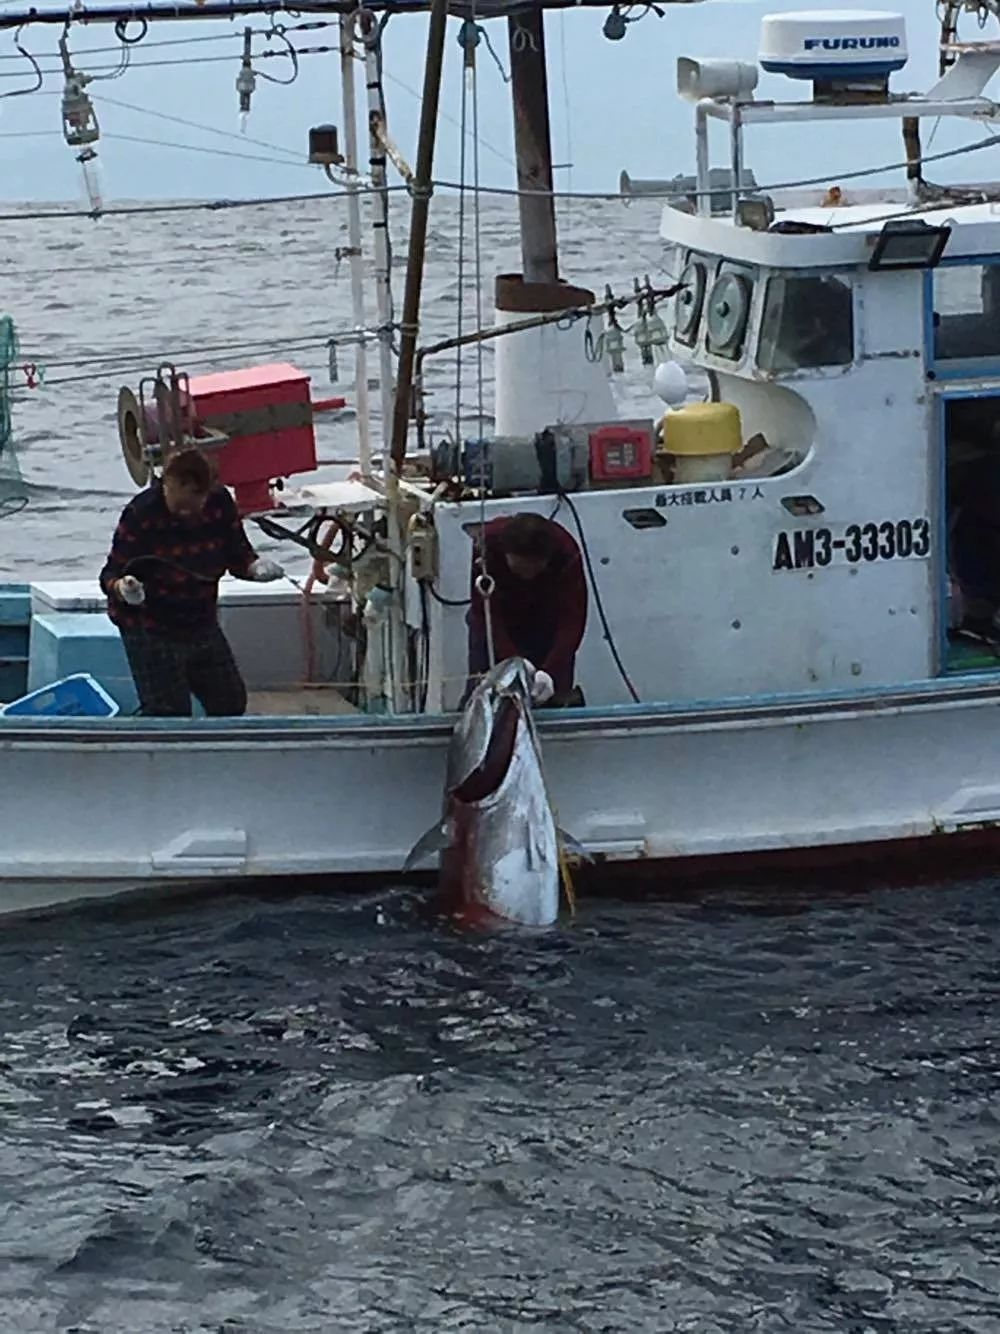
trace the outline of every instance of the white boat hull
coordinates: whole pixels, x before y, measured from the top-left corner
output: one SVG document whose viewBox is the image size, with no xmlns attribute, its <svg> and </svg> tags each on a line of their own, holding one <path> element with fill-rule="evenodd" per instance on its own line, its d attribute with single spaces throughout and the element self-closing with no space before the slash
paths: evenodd
<svg viewBox="0 0 1000 1334">
<path fill-rule="evenodd" d="M 0 720 L 0 910 L 9 913 L 144 887 L 277 877 L 399 874 L 409 849 L 439 811 L 449 720 L 360 718 L 265 718 L 177 723 L 139 719 L 105 722 Z M 681 708 L 642 706 L 547 715 L 542 725 L 544 763 L 560 822 L 599 860 L 677 864 L 743 854 L 782 854 L 913 840 L 1000 827 L 1000 693 L 994 680 L 963 678 L 861 694 Z"/>
</svg>

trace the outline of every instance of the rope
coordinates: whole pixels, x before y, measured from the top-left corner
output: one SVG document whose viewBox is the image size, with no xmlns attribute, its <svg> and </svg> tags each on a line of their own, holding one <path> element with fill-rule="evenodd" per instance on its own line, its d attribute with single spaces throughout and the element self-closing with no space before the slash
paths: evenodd
<svg viewBox="0 0 1000 1334">
<path fill-rule="evenodd" d="M 463 75 L 460 109 L 460 153 L 458 267 L 458 338 L 463 332 L 465 295 L 466 195 L 469 189 L 467 178 L 467 139 L 469 132 L 469 105 L 471 100 L 471 128 L 473 151 L 474 260 L 476 328 L 483 328 L 480 183 L 479 170 L 479 140 L 478 93 L 476 50 L 484 34 L 477 22 L 474 2 L 471 16 L 461 24 L 458 41 L 463 51 Z M 484 392 L 483 344 L 481 340 L 476 342 L 477 384 L 477 418 L 475 436 L 479 453 L 479 485 L 480 499 L 478 573 L 473 584 L 483 602 L 489 668 L 496 666 L 492 614 L 490 600 L 496 584 L 488 572 L 486 556 L 486 453 L 483 440 Z M 455 440 L 457 449 L 461 452 L 463 435 L 462 412 L 463 346 L 459 345 L 456 350 Z M 431 589 L 432 594 L 439 601 L 445 601 Z"/>
<path fill-rule="evenodd" d="M 480 504 L 479 527 L 479 558 L 480 572 L 475 584 L 483 600 L 488 662 L 491 670 L 496 664 L 491 598 L 496 586 L 488 568 L 486 538 L 486 450 L 483 438 L 484 387 L 483 382 L 483 345 L 481 340 L 476 342 L 477 382 L 477 407 L 476 438 L 478 443 Z M 482 311 L 481 213 L 480 203 L 478 83 L 474 44 L 468 57 L 468 72 L 472 98 L 472 111 L 474 202 L 474 258 L 476 293 L 475 301 L 477 328 L 483 328 Z M 475 27 L 477 45 L 479 30 L 476 20 L 476 6 L 474 0 L 471 22 Z"/>
<path fill-rule="evenodd" d="M 465 223 L 467 139 L 467 112 L 470 60 L 474 61 L 475 31 L 470 20 L 466 20 L 461 27 L 458 40 L 463 49 L 463 72 L 460 111 L 460 148 L 458 210 L 458 256 L 457 271 L 458 301 L 456 336 L 461 339 L 464 329 L 465 249 Z M 456 447 L 461 451 L 462 435 L 461 398 L 464 349 L 460 343 L 456 348 L 455 437 Z"/>
<path fill-rule="evenodd" d="M 490 600 L 495 589 L 495 582 L 486 570 L 485 549 L 485 544 L 480 556 L 481 571 L 476 577 L 475 586 L 483 601 L 484 607 L 484 621 L 486 633 L 488 661 L 491 670 L 496 664 L 491 607 Z"/>
</svg>

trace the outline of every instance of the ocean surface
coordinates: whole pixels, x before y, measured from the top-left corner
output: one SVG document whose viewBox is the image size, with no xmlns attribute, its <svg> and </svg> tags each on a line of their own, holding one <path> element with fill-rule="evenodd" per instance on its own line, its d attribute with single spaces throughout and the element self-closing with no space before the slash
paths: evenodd
<svg viewBox="0 0 1000 1334">
<path fill-rule="evenodd" d="M 464 935 L 432 915 L 421 894 L 387 885 L 375 894 L 230 893 L 172 903 L 94 907 L 6 925 L 0 935 L 0 1331 L 129 1334 L 313 1331 L 690 1331 L 694 1334 L 993 1334 L 1000 1329 L 997 881 L 889 889 L 846 878 L 837 886 L 756 887 L 635 899 L 595 896 L 552 932 Z M 340 350 L 341 380 L 331 381 L 326 340 L 351 326 L 343 205 L 334 202 L 226 212 L 44 221 L 0 222 L 0 307 L 18 322 L 24 363 L 45 369 L 38 389 L 19 379 L 14 421 L 29 506 L 0 524 L 0 578 L 91 577 L 99 567 L 117 514 L 133 490 L 120 458 L 115 421 L 116 392 L 167 360 L 192 371 L 286 358 L 313 374 L 316 396 L 350 391 L 350 351 Z M 669 281 L 654 205 L 578 204 L 560 220 L 565 276 L 626 291 L 634 275 Z M 454 203 L 436 206 L 425 302 L 427 337 L 453 333 L 458 306 L 458 221 Z M 490 205 L 482 214 L 483 293 L 488 312 L 492 272 L 518 268 L 514 209 Z M 321 424 L 321 457 L 340 470 L 357 454 L 351 410 Z M 454 361 L 440 359 L 430 378 L 437 427 L 455 418 Z M 634 351 L 617 391 L 626 406 L 646 403 L 647 378 Z M 467 357 L 461 402 L 467 422 L 481 410 L 475 360 Z M 469 223 L 466 323 L 472 320 L 475 255 Z M 492 359 L 486 352 L 481 406 L 488 426 Z M 396 254 L 405 253 L 405 216 L 396 208 Z"/>
<path fill-rule="evenodd" d="M 90 909 L 5 929 L 0 944 L 0 1328 L 20 1334 L 56 1330 L 88 1334 L 323 1331 L 689 1331 L 693 1334 L 952 1334 L 1000 1330 L 1000 1202 L 998 1198 L 997 883 L 831 892 L 804 883 L 780 896 L 738 888 L 666 902 L 588 899 L 575 920 L 543 934 L 463 935 L 429 915 L 415 891 L 350 897 L 226 895 L 179 905 Z"/>
</svg>

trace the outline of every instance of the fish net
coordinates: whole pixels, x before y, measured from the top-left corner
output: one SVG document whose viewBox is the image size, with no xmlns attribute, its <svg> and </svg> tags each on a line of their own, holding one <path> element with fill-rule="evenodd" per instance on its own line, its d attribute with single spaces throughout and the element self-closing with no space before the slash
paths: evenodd
<svg viewBox="0 0 1000 1334">
<path fill-rule="evenodd" d="M 9 316 L 0 316 L 0 520 L 19 511 L 27 504 L 27 496 L 13 440 L 12 421 L 12 399 L 14 366 L 18 350 L 17 334 L 13 321 Z"/>
</svg>

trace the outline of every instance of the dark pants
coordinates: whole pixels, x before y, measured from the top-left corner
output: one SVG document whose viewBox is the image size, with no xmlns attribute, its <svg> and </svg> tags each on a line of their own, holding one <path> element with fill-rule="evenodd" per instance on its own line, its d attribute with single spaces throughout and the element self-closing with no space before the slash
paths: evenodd
<svg viewBox="0 0 1000 1334">
<path fill-rule="evenodd" d="M 479 680 L 489 669 L 488 645 L 484 634 L 479 633 L 466 617 L 469 628 L 468 649 L 469 673 L 460 706 L 463 707 Z M 581 707 L 584 703 L 584 697 L 579 687 L 574 685 L 575 653 L 554 681 L 555 693 L 547 707 Z M 525 635 L 517 646 L 520 655 L 537 667 L 546 659 L 552 647 L 553 633 L 551 627 L 545 627 L 533 636 Z"/>
<path fill-rule="evenodd" d="M 122 631 L 122 639 L 140 702 L 140 713 L 145 716 L 191 717 L 193 696 L 200 702 L 209 717 L 239 716 L 245 713 L 247 704 L 246 687 L 222 629 L 217 625 L 190 638 L 177 639 L 142 631 Z"/>
</svg>

